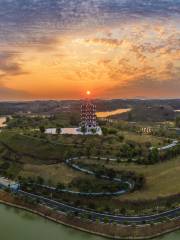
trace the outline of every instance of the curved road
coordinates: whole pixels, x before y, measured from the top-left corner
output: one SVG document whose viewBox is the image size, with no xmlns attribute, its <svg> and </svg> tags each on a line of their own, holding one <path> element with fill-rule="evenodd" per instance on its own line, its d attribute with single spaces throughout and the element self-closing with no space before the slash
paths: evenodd
<svg viewBox="0 0 180 240">
<path fill-rule="evenodd" d="M 66 213 L 72 212 L 78 214 L 86 214 L 90 216 L 92 220 L 94 220 L 98 219 L 103 222 L 107 217 L 110 222 L 125 223 L 125 222 L 129 223 L 133 223 L 140 224 L 150 222 L 156 222 L 162 219 L 163 218 L 176 218 L 180 219 L 180 207 L 175 209 L 156 214 L 152 215 L 136 216 L 130 216 L 114 215 L 106 213 L 101 213 L 84 209 L 71 206 L 67 204 L 61 203 L 42 196 L 33 194 L 20 190 L 18 190 L 19 195 L 28 197 L 33 199 L 37 199 L 42 203 L 46 205 L 51 208 L 55 208 L 58 211 Z"/>
<path fill-rule="evenodd" d="M 19 189 L 18 191 L 17 191 L 19 195 L 25 196 L 33 199 L 37 199 L 42 203 L 46 205 L 51 208 L 55 208 L 58 211 L 66 213 L 72 212 L 76 214 L 82 214 L 90 216 L 92 220 L 97 220 L 97 219 L 104 223 L 105 219 L 107 218 L 109 222 L 124 223 L 130 223 L 141 224 L 151 222 L 157 222 L 161 220 L 163 218 L 169 218 L 171 219 L 176 218 L 180 219 L 180 207 L 175 209 L 170 210 L 152 215 L 134 216 L 129 216 L 115 215 L 107 213 L 101 213 L 81 208 L 71 206 L 67 204 L 61 203 L 51 199 L 38 195 L 26 192 Z M 85 172 L 89 174 L 94 175 L 95 173 L 86 169 L 81 168 L 77 165 L 71 163 L 78 158 L 67 159 L 66 162 L 69 166 L 70 165 L 77 170 Z M 104 178 L 109 179 L 109 177 L 107 176 L 101 176 Z M 114 179 L 114 180 L 118 181 L 122 181 L 119 179 Z M 131 186 L 132 188 L 132 185 L 128 185 Z"/>
</svg>

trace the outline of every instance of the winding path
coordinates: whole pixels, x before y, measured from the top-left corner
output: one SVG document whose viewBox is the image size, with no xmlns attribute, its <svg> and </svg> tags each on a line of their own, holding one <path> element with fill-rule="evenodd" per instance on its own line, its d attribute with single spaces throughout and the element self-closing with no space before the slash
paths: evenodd
<svg viewBox="0 0 180 240">
<path fill-rule="evenodd" d="M 56 187 L 46 186 L 48 185 L 37 184 L 33 183 L 33 185 L 47 189 L 52 191 L 56 191 L 64 193 L 68 193 L 73 195 L 95 197 L 119 196 L 127 193 L 133 190 L 135 185 L 134 181 L 133 180 L 129 181 L 123 181 L 122 179 L 118 178 L 111 178 L 105 175 L 100 175 L 99 178 L 111 181 L 112 182 L 116 182 L 120 184 L 123 184 L 127 186 L 127 189 L 122 189 L 122 186 L 118 191 L 114 192 L 83 192 L 75 191 L 67 189 L 58 189 L 58 191 Z M 77 171 L 78 171 L 91 175 L 96 176 L 96 173 L 87 169 L 81 167 L 76 164 L 73 162 L 79 158 L 70 158 L 65 161 L 65 162 L 67 165 Z"/>
<path fill-rule="evenodd" d="M 27 197 L 33 199 L 38 199 L 39 202 L 46 205 L 47 206 L 56 210 L 57 211 L 65 213 L 72 213 L 72 212 L 78 215 L 84 215 L 89 216 L 92 221 L 96 221 L 97 219 L 102 222 L 104 222 L 106 218 L 110 222 L 114 222 L 122 224 L 122 223 L 135 224 L 141 224 L 153 222 L 157 222 L 164 218 L 175 219 L 173 218 L 180 219 L 180 207 L 160 213 L 150 215 L 132 216 L 115 215 L 107 213 L 102 213 L 85 209 L 84 208 L 74 207 L 70 205 L 63 203 L 38 195 L 23 191 L 20 188 L 17 192 L 19 195 Z M 67 164 L 72 166 L 74 168 L 79 171 L 82 171 L 89 174 L 94 175 L 95 173 L 89 170 L 81 168 L 77 165 L 73 163 L 73 160 L 75 160 L 78 158 L 67 159 L 66 162 Z M 83 193 L 71 192 L 74 194 L 80 194 L 84 195 L 87 193 Z M 121 182 L 121 179 L 116 179 L 116 178 L 113 180 L 120 182 Z M 108 178 L 110 177 L 104 176 L 101 177 L 104 178 Z M 129 188 L 133 187 L 130 183 Z M 55 190 L 55 188 L 48 187 L 51 189 Z M 93 194 L 102 194 L 100 193 L 90 193 Z M 112 193 L 115 194 L 120 194 L 118 193 Z M 47 187 L 49 186 L 44 186 Z M 123 194 L 125 193 L 124 191 Z"/>
<path fill-rule="evenodd" d="M 124 184 L 127 186 L 127 189 L 122 190 L 120 189 L 119 191 L 115 192 L 104 192 L 94 193 L 78 192 L 68 191 L 69 192 L 78 194 L 83 196 L 116 196 L 125 194 L 133 190 L 135 184 L 132 179 L 131 183 L 130 181 L 123 181 L 122 179 L 118 178 L 111 178 L 105 175 L 102 175 L 98 177 L 102 179 L 108 180 L 119 183 Z M 96 176 L 96 173 L 92 171 L 81 167 L 74 163 L 73 162 L 79 158 L 70 158 L 65 161 L 65 162 L 67 165 L 78 171 L 91 175 Z M 65 190 L 66 191 L 67 193 L 67 190 Z"/>
</svg>

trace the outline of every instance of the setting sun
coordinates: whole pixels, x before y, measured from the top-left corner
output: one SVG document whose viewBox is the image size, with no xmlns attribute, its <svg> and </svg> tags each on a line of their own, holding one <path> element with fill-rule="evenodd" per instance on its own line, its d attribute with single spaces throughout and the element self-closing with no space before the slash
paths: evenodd
<svg viewBox="0 0 180 240">
<path fill-rule="evenodd" d="M 91 93 L 89 90 L 85 93 L 88 95 L 92 94 Z"/>
<path fill-rule="evenodd" d="M 1 14 L 0 51 L 0 100 L 12 100 L 77 99 L 86 96 L 90 96 L 107 99 L 116 98 L 178 98 L 180 93 L 179 69 L 179 41 L 180 25 L 177 16 L 176 4 L 177 0 L 167 0 L 164 7 L 164 1 L 151 1 L 142 5 L 142 1 L 138 0 L 133 9 L 129 0 L 120 1 L 112 0 L 94 1 L 90 0 L 70 1 L 56 1 L 44 0 L 42 5 L 41 0 L 31 1 L 31 5 L 17 0 L 10 0 L 15 4 L 4 3 L 10 1 L 0 1 L 0 10 L 6 12 Z M 21 10 L 16 9 L 16 1 L 19 5 Z M 6 13 L 11 13 L 7 20 Z M 57 14 L 53 12 L 57 7 Z M 86 89 L 92 89 L 92 93 Z"/>
</svg>

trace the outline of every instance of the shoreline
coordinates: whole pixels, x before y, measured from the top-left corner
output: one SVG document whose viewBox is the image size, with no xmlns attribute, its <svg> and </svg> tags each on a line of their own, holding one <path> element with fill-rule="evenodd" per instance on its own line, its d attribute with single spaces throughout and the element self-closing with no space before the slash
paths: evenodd
<svg viewBox="0 0 180 240">
<path fill-rule="evenodd" d="M 131 240 L 140 240 L 153 239 L 167 234 L 175 231 L 180 230 L 180 219 L 171 220 L 172 226 L 165 230 L 159 231 L 161 232 L 156 232 L 156 227 L 163 225 L 168 225 L 168 222 L 155 224 L 153 226 L 149 225 L 140 225 L 136 226 L 128 225 L 122 225 L 118 224 L 118 225 L 109 224 L 108 230 L 107 227 L 108 224 L 102 223 L 96 223 L 89 221 L 84 221 L 81 219 L 73 217 L 69 218 L 65 214 L 58 212 L 58 213 L 53 210 L 41 205 L 34 206 L 30 204 L 21 201 L 20 199 L 16 203 L 16 199 L 9 194 L 5 192 L 5 197 L 10 197 L 10 200 L 3 200 L 0 194 L 0 204 L 26 211 L 58 224 L 84 232 L 95 235 L 111 239 L 126 240 L 126 239 Z M 110 229 L 111 234 L 106 232 L 102 232 L 103 229 L 107 231 Z M 117 233 L 122 233 L 122 236 Z M 129 231 L 132 233 L 128 235 Z M 96 226 L 98 230 L 95 230 Z"/>
</svg>

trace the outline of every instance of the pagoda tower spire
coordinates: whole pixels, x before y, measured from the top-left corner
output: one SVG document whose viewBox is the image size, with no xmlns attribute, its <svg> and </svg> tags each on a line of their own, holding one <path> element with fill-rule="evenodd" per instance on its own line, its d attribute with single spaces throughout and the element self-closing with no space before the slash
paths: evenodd
<svg viewBox="0 0 180 240">
<path fill-rule="evenodd" d="M 87 98 L 86 98 L 81 106 L 81 124 L 80 124 L 83 129 L 84 129 L 86 133 L 90 133 L 96 131 L 97 129 L 97 124 L 96 111 L 96 107 L 91 101 L 90 96 L 91 92 L 89 91 L 87 91 L 86 94 L 87 94 Z"/>
</svg>

